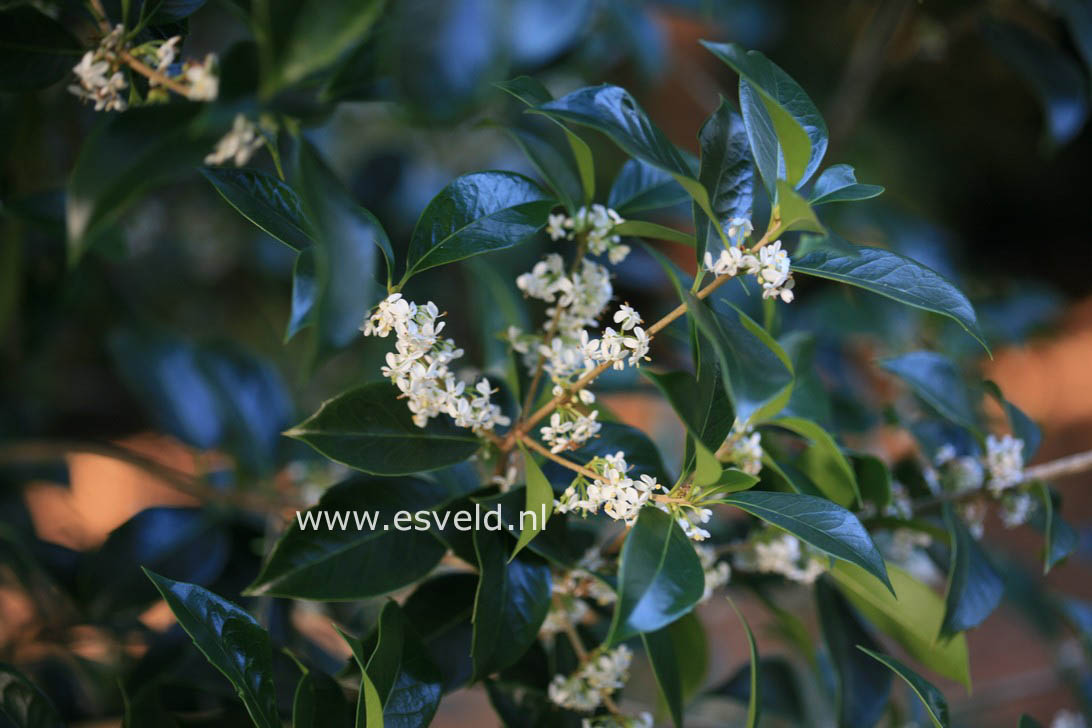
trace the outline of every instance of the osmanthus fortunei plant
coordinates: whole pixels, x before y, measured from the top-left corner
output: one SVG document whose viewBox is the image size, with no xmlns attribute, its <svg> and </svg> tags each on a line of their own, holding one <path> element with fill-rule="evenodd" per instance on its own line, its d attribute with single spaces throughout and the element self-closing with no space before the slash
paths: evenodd
<svg viewBox="0 0 1092 728">
<path fill-rule="evenodd" d="M 110 166 L 115 154 L 135 155 L 160 167 L 204 161 L 203 173 L 230 206 L 297 253 L 289 334 L 312 327 L 319 350 L 361 333 L 386 354 L 370 383 L 337 395 L 286 434 L 354 471 L 284 526 L 245 595 L 322 602 L 386 599 L 370 632 L 341 634 L 355 660 L 333 677 L 296 654 L 295 686 L 292 725 L 425 726 L 446 692 L 481 683 L 505 726 L 648 726 L 660 721 L 683 725 L 687 710 L 718 694 L 744 700 L 749 727 L 759 723 L 762 706 L 783 707 L 762 692 L 778 681 L 781 663 L 762 659 L 745 621 L 750 666 L 725 685 L 705 690 L 706 636 L 694 608 L 735 591 L 756 596 L 813 673 L 838 725 L 864 726 L 918 715 L 919 724 L 950 725 L 945 698 L 924 673 L 971 686 L 966 631 L 982 623 L 1000 602 L 1004 580 L 980 543 L 985 512 L 996 507 L 1008 526 L 1032 521 L 1044 532 L 1043 568 L 1048 571 L 1076 545 L 1046 480 L 1087 465 L 1085 457 L 1025 468 L 1040 440 L 1037 428 L 990 382 L 967 381 L 941 353 L 915 350 L 880 362 L 915 395 L 915 405 L 890 416 L 918 436 L 920 456 L 897 466 L 847 446 L 814 415 L 829 402 L 798 331 L 782 330 L 782 308 L 808 306 L 796 279 L 823 278 L 947 317 L 981 342 L 971 302 L 942 275 L 892 251 L 848 243 L 823 224 L 816 210 L 878 196 L 883 188 L 857 182 L 852 166 L 824 163 L 827 127 L 806 93 L 766 56 L 726 42 L 704 45 L 739 76 L 738 105 L 725 99 L 699 130 L 700 158 L 679 151 L 622 87 L 581 88 L 557 99 L 529 76 L 499 87 L 556 127 L 557 141 L 513 131 L 541 179 L 504 171 L 475 172 L 456 178 L 425 207 L 407 245 L 392 246 L 379 220 L 357 205 L 300 131 L 300 82 L 338 57 L 371 17 L 348 11 L 331 24 L 329 44 L 303 48 L 283 42 L 275 24 L 253 45 L 216 58 L 182 60 L 178 37 L 145 32 L 155 12 L 170 13 L 170 2 L 119 25 L 95 2 L 99 41 L 79 57 L 70 91 L 114 118 L 89 140 L 70 181 L 66 217 L 72 258 L 94 245 L 150 170 Z M 289 717 L 276 698 L 273 638 L 246 610 L 216 593 L 147 572 L 200 653 L 230 680 L 255 726 L 283 726 Z M 442 310 L 411 285 L 417 274 L 536 239 L 550 241 L 549 252 L 495 293 L 503 326 L 482 333 L 502 339 L 509 354 L 506 370 L 469 377 L 447 323 L 472 316 L 472 310 Z M 601 374 L 633 368 L 673 407 L 686 442 L 682 462 L 669 470 L 649 437 L 616 419 L 595 396 Z M 676 294 L 658 318 L 616 299 L 614 269 L 639 247 L 660 263 Z M 56 725 L 47 701 L 16 671 L 5 668 L 0 680 L 4 711 L 19 725 Z M 771 590 L 783 582 L 811 585 L 822 631 L 822 651 Z M 608 192 L 595 190 L 595 161 L 582 135 L 590 129 L 609 137 L 629 158 Z M 648 660 L 660 694 L 626 693 L 634 660 Z M 694 223 L 675 230 L 644 218 L 686 200 Z M 690 277 L 648 240 L 690 246 L 697 274 Z M 130 726 L 164 714 L 143 695 L 129 695 Z M 760 301 L 761 322 L 727 301 L 730 286 Z M 243 166 L 264 147 L 274 156 L 276 175 Z M 948 566 L 943 596 L 927 582 L 935 557 Z M 690 363 L 676 370 L 657 363 L 656 351 Z M 913 702 L 892 699 L 903 683 Z M 43 25 L 27 8 L 19 22 Z M 985 416 L 991 400 L 1005 420 Z"/>
</svg>

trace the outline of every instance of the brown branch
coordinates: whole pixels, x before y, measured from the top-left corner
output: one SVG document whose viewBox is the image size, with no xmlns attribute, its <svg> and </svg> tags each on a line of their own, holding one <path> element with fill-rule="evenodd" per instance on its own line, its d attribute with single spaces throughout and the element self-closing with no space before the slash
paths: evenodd
<svg viewBox="0 0 1092 728">
<path fill-rule="evenodd" d="M 190 90 L 187 86 L 163 74 L 152 68 L 133 56 L 128 50 L 121 50 L 119 56 L 129 67 L 148 78 L 178 94 L 188 98 Z"/>
</svg>

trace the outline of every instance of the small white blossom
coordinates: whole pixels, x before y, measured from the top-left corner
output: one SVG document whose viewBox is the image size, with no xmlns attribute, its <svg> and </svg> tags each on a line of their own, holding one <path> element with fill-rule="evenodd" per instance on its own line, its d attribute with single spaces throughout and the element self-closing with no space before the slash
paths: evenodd
<svg viewBox="0 0 1092 728">
<path fill-rule="evenodd" d="M 608 714 L 582 719 L 581 728 L 653 728 L 653 718 L 650 712 L 644 711 L 635 716 Z"/>
<path fill-rule="evenodd" d="M 677 523 L 689 539 L 700 542 L 710 538 L 710 532 L 701 526 L 711 521 L 712 513 L 711 509 L 682 504 L 669 504 L 662 502 L 656 502 L 657 507 L 675 517 Z"/>
<path fill-rule="evenodd" d="M 587 416 L 569 408 L 552 412 L 549 425 L 541 428 L 540 433 L 542 440 L 550 447 L 551 452 L 558 453 L 568 449 L 578 447 L 596 435 L 601 430 L 601 424 L 598 420 L 598 411 L 594 410 Z"/>
<path fill-rule="evenodd" d="M 565 228 L 566 216 L 563 214 L 549 214 L 546 231 L 550 238 L 555 241 L 565 238 L 568 234 Z"/>
<path fill-rule="evenodd" d="M 751 475 L 758 475 L 762 469 L 763 452 L 760 433 L 754 432 L 752 426 L 744 424 L 737 418 L 733 424 L 733 428 L 726 440 L 731 449 L 727 456 L 728 460 L 734 463 L 744 472 Z"/>
<path fill-rule="evenodd" d="M 129 86 L 121 69 L 121 59 L 120 54 L 123 49 L 124 27 L 118 24 L 101 40 L 99 46 L 94 50 L 86 52 L 73 70 L 79 84 L 69 85 L 69 91 L 81 99 L 93 103 L 96 111 L 126 111 L 128 103 L 121 93 Z"/>
<path fill-rule="evenodd" d="M 990 475 L 988 486 L 991 492 L 996 496 L 1006 489 L 1015 485 L 1022 481 L 1024 464 L 1023 457 L 1024 442 L 1020 439 L 1014 438 L 1010 435 L 1005 435 L 1000 439 L 991 434 L 987 436 L 987 444 L 986 465 Z"/>
<path fill-rule="evenodd" d="M 718 276 L 735 276 L 741 271 L 749 273 L 757 273 L 759 266 L 759 259 L 749 253 L 744 253 L 740 247 L 734 246 L 720 251 L 718 258 L 714 259 L 710 251 L 706 252 L 703 259 L 705 269 Z"/>
<path fill-rule="evenodd" d="M 627 331 L 631 330 L 636 326 L 644 322 L 637 311 L 627 304 L 622 304 L 613 316 L 614 323 L 620 324 L 622 331 Z"/>
<path fill-rule="evenodd" d="M 1012 528 L 1026 523 L 1036 508 L 1037 503 L 1034 497 L 1028 492 L 1010 492 L 1004 494 L 1001 499 L 1001 507 L 1000 516 L 1006 528 Z"/>
<path fill-rule="evenodd" d="M 189 87 L 187 95 L 190 100 L 199 101 L 211 101 L 217 99 L 219 87 L 219 77 L 215 68 L 217 60 L 215 54 L 208 54 L 203 62 L 187 62 L 183 70 L 183 76 Z"/>
<path fill-rule="evenodd" d="M 731 244 L 736 247 L 741 247 L 743 242 L 753 233 L 753 226 L 750 219 L 739 217 L 734 217 L 729 220 L 727 232 L 728 237 Z"/>
<path fill-rule="evenodd" d="M 701 602 L 708 601 L 715 590 L 727 584 L 730 579 L 731 569 L 727 561 L 718 561 L 716 550 L 711 547 L 696 543 L 695 548 L 701 562 L 704 574 L 705 587 Z"/>
<path fill-rule="evenodd" d="M 596 478 L 586 485 L 570 485 L 555 503 L 555 508 L 560 512 L 580 511 L 584 513 L 596 513 L 601 506 L 605 514 L 616 520 L 621 520 L 630 525 L 634 523 L 640 510 L 650 499 L 651 495 L 662 487 L 655 479 L 646 474 L 634 479 L 626 475 L 629 468 L 622 451 L 614 454 L 596 458 L 587 465 L 588 469 L 596 473 Z"/>
<path fill-rule="evenodd" d="M 884 510 L 884 515 L 904 519 L 908 519 L 912 517 L 913 513 L 913 506 L 907 488 L 901 483 L 897 481 L 892 481 L 891 496 L 891 500 Z"/>
<path fill-rule="evenodd" d="M 780 241 L 776 241 L 764 247 L 759 252 L 759 269 L 756 275 L 757 280 L 763 287 L 763 298 L 779 297 L 786 303 L 792 302 L 793 296 L 792 289 L 794 285 L 791 270 L 791 261 L 786 251 L 782 249 Z"/>
<path fill-rule="evenodd" d="M 804 550 L 799 539 L 787 532 L 773 537 L 761 537 L 755 540 L 749 551 L 742 552 L 736 556 L 736 566 L 744 570 L 780 574 L 793 581 L 806 584 L 812 584 L 825 569 L 823 562 Z"/>
<path fill-rule="evenodd" d="M 967 526 L 968 530 L 975 539 L 981 539 L 984 533 L 984 523 L 987 511 L 985 504 L 979 500 L 975 500 L 958 505 L 958 511 Z"/>
<path fill-rule="evenodd" d="M 632 651 L 623 644 L 615 648 L 596 655 L 583 664 L 574 674 L 568 677 L 556 674 L 547 689 L 550 700 L 561 707 L 582 712 L 591 712 L 600 706 L 605 698 L 609 697 L 617 690 L 623 687 L 629 676 L 628 672 L 632 659 Z"/>
<path fill-rule="evenodd" d="M 242 114 L 237 114 L 234 119 L 232 129 L 218 141 L 213 151 L 205 157 L 205 164 L 212 165 L 219 165 L 231 160 L 237 166 L 243 166 L 250 160 L 254 153 L 264 145 L 265 137 L 260 132 L 256 124 L 250 121 Z"/>
</svg>

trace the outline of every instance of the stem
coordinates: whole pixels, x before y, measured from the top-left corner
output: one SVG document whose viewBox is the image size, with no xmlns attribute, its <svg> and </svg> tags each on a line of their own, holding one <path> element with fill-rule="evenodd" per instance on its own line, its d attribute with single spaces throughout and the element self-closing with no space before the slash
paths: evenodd
<svg viewBox="0 0 1092 728">
<path fill-rule="evenodd" d="M 188 98 L 189 92 L 188 87 L 148 66 L 130 54 L 127 50 L 121 50 L 119 56 L 129 67 L 148 78 L 178 94 Z"/>
<path fill-rule="evenodd" d="M 552 452 L 547 448 L 532 438 L 522 434 L 519 441 L 550 460 L 578 473 L 589 479 L 596 480 L 600 478 L 599 474 L 587 468 L 560 456 Z"/>
</svg>

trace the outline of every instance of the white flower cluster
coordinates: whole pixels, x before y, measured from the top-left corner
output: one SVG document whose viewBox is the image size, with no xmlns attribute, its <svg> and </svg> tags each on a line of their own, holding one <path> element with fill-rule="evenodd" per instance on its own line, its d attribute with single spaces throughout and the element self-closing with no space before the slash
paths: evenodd
<svg viewBox="0 0 1092 728">
<path fill-rule="evenodd" d="M 581 207 L 573 218 L 562 214 L 550 214 L 545 232 L 555 241 L 563 239 L 573 240 L 580 235 L 585 235 L 589 252 L 596 256 L 606 253 L 611 263 L 618 264 L 628 256 L 630 248 L 620 243 L 620 236 L 613 233 L 614 227 L 626 222 L 617 212 L 597 203 L 589 207 Z"/>
<path fill-rule="evenodd" d="M 743 424 L 737 417 L 725 444 L 729 449 L 726 460 L 734 463 L 745 473 L 756 476 L 761 472 L 763 452 L 760 433 L 754 432 L 752 426 Z"/>
<path fill-rule="evenodd" d="M 977 489 L 981 487 L 985 478 L 985 471 L 977 459 L 969 456 L 957 456 L 955 448 L 950 444 L 944 444 L 937 452 L 934 461 L 938 468 L 942 468 L 940 479 L 942 487 L 953 492 L 959 493 Z"/>
<path fill-rule="evenodd" d="M 986 437 L 986 453 L 984 457 L 958 456 L 954 446 L 946 443 L 937 450 L 934 462 L 940 473 L 927 467 L 925 474 L 932 486 L 956 494 L 979 490 L 985 485 L 990 495 L 1000 500 L 1000 517 L 1005 526 L 1009 528 L 1026 523 L 1037 507 L 1037 499 L 1025 489 L 1016 488 L 1024 482 L 1023 440 L 1007 435 L 999 438 L 991 434 Z M 971 501 L 959 504 L 958 509 L 974 538 L 982 538 L 987 508 L 982 501 Z"/>
<path fill-rule="evenodd" d="M 396 335 L 396 351 L 386 354 L 386 364 L 381 370 L 383 376 L 390 378 L 407 399 L 415 424 L 423 428 L 429 419 L 443 413 L 452 418 L 457 426 L 471 428 L 476 431 L 488 431 L 499 425 L 508 425 L 510 421 L 490 399 L 492 392 L 489 382 L 484 378 L 475 385 L 472 392 L 466 392 L 466 382 L 458 381 L 448 365 L 463 354 L 454 341 L 440 336 L 445 324 L 439 320 L 440 314 L 433 301 L 420 306 L 403 298 L 400 293 L 394 293 L 382 301 L 361 328 L 365 336 L 385 337 L 393 330 Z"/>
<path fill-rule="evenodd" d="M 792 290 L 794 283 L 791 271 L 791 261 L 779 240 L 760 248 L 757 256 L 751 252 L 746 252 L 742 244 L 754 230 L 750 221 L 744 218 L 733 218 L 729 223 L 728 235 L 731 243 L 730 247 L 723 249 L 715 259 L 711 251 L 706 252 L 703 260 L 705 269 L 718 276 L 735 276 L 742 272 L 754 276 L 763 289 L 762 298 L 772 298 L 779 297 L 788 304 L 794 297 Z"/>
<path fill-rule="evenodd" d="M 576 404 L 577 397 L 581 405 L 588 406 L 595 402 L 595 395 L 586 389 L 581 389 L 576 397 L 572 397 L 567 404 L 560 405 L 550 417 L 549 424 L 539 429 L 542 439 L 554 453 L 578 447 L 597 435 L 601 429 L 597 409 L 586 412 Z M 555 386 L 552 393 L 556 396 L 562 395 L 565 390 L 560 386 Z"/>
<path fill-rule="evenodd" d="M 548 696 L 552 702 L 566 709 L 583 712 L 590 712 L 597 708 L 617 690 L 623 687 L 628 677 L 628 672 L 632 659 L 632 651 L 623 644 L 613 649 L 603 652 L 593 657 L 583 664 L 575 673 L 568 677 L 556 674 L 548 688 Z"/>
<path fill-rule="evenodd" d="M 989 488 L 995 496 L 1000 495 L 1002 491 L 1020 483 L 1023 478 L 1023 468 L 1024 464 L 1023 453 L 1024 441 L 1008 435 L 998 438 L 991 434 L 987 436 L 986 443 L 987 448 L 986 459 L 986 466 L 990 474 Z"/>
<path fill-rule="evenodd" d="M 579 624 L 585 617 L 590 609 L 584 599 L 591 599 L 601 606 L 609 605 L 616 600 L 616 594 L 610 587 L 593 573 L 605 564 L 597 548 L 591 547 L 584 555 L 573 569 L 560 574 L 555 574 L 552 584 L 553 597 L 550 610 L 540 629 L 540 636 L 548 637 L 564 631 L 571 625 Z"/>
<path fill-rule="evenodd" d="M 710 538 L 710 532 L 702 527 L 703 524 L 708 523 L 712 516 L 712 510 L 685 503 L 672 503 L 656 502 L 657 507 L 673 516 L 685 535 L 692 540 L 700 542 Z"/>
<path fill-rule="evenodd" d="M 782 533 L 773 537 L 761 536 L 752 543 L 750 549 L 736 555 L 736 566 L 742 570 L 781 574 L 790 580 L 811 585 L 825 570 L 824 563 L 805 550 L 799 539 L 789 533 Z"/>
<path fill-rule="evenodd" d="M 1008 492 L 1001 496 L 1001 504 L 1000 516 L 1005 528 L 1012 528 L 1027 523 L 1037 506 L 1037 501 L 1031 493 L 1024 491 Z"/>
<path fill-rule="evenodd" d="M 705 587 L 701 602 L 708 601 L 712 596 L 714 591 L 729 583 L 731 572 L 730 565 L 725 561 L 718 561 L 716 550 L 708 546 L 697 544 L 695 548 L 701 562 L 704 573 L 704 579 Z"/>
<path fill-rule="evenodd" d="M 585 330 L 581 332 L 581 349 L 584 356 L 584 369 L 593 369 L 598 363 L 613 362 L 613 369 L 622 370 L 627 362 L 626 357 L 630 366 L 639 366 L 642 360 L 646 360 L 650 346 L 651 338 L 639 324 L 642 320 L 637 312 L 627 304 L 623 304 L 615 313 L 613 318 L 621 330 L 616 332 L 612 327 L 606 326 L 599 339 L 592 339 Z"/>
<path fill-rule="evenodd" d="M 593 459 L 586 467 L 598 476 L 588 484 L 582 475 L 565 490 L 559 499 L 555 500 L 555 509 L 561 513 L 580 511 L 584 513 L 596 513 L 600 507 L 611 518 L 624 521 L 629 526 L 635 522 L 641 508 L 647 503 L 654 492 L 663 488 L 656 479 L 646 474 L 634 479 L 626 475 L 630 467 L 626 462 L 624 453 L 620 451 L 614 454 Z"/>
<path fill-rule="evenodd" d="M 79 84 L 69 85 L 68 90 L 82 100 L 93 103 L 96 111 L 125 111 L 129 105 L 121 93 L 129 86 L 121 69 L 120 53 L 124 48 L 124 26 L 118 25 L 105 36 L 96 49 L 86 52 L 73 70 Z"/>
<path fill-rule="evenodd" d="M 258 125 L 248 119 L 242 114 L 237 114 L 234 119 L 232 129 L 219 140 L 211 153 L 205 157 L 204 162 L 208 165 L 221 165 L 231 160 L 236 166 L 244 166 L 258 150 L 264 145 L 266 140 Z"/>
</svg>

